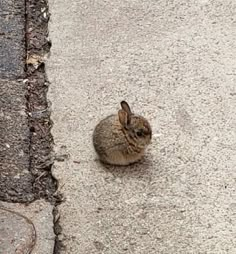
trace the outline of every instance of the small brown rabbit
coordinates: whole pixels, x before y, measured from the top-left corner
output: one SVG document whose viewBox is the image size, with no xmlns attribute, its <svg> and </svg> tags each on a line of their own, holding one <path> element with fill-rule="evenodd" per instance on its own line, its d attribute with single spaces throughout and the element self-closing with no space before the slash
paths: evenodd
<svg viewBox="0 0 236 254">
<path fill-rule="evenodd" d="M 95 128 L 93 135 L 93 141 L 94 147 L 101 161 L 105 163 L 116 165 L 128 165 L 135 162 L 139 160 L 143 157 L 145 149 L 150 142 L 151 141 L 152 133 L 151 127 L 148 121 L 143 117 L 132 113 L 129 106 L 127 102 L 123 101 L 121 103 L 121 108 L 118 112 L 118 114 L 111 115 L 101 121 Z"/>
</svg>

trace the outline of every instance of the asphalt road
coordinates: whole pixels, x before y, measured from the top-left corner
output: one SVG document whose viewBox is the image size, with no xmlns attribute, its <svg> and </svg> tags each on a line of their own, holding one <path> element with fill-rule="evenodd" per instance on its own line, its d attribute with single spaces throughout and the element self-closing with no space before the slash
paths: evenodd
<svg viewBox="0 0 236 254">
<path fill-rule="evenodd" d="M 0 84 L 1 89 L 0 104 L 0 191 L 0 196 L 1 200 L 26 201 L 33 201 L 32 185 L 33 179 L 29 170 L 29 150 L 30 144 L 28 122 L 28 118 L 26 112 L 26 102 L 27 84 L 23 82 L 25 75 L 25 60 L 26 56 L 25 41 L 25 6 L 24 2 L 15 3 L 15 1 L 4 1 L 1 3 L 0 24 Z"/>
<path fill-rule="evenodd" d="M 51 82 L 50 97 L 52 104 L 54 125 L 53 131 L 56 153 L 66 159 L 55 163 L 53 172 L 59 182 L 59 191 L 63 194 L 65 201 L 59 207 L 61 230 L 60 238 L 67 248 L 62 253 L 79 254 L 104 253 L 108 254 L 125 253 L 140 254 L 213 253 L 236 253 L 236 184 L 236 148 L 235 143 L 236 109 L 236 1 L 224 0 L 211 1 L 205 0 L 143 1 L 139 0 L 131 1 L 121 0 L 77 1 L 49 0 L 52 16 L 50 27 L 50 35 L 53 45 L 47 66 L 48 76 Z M 151 121 L 154 137 L 144 162 L 124 168 L 114 167 L 105 167 L 97 161 L 92 145 L 92 132 L 98 121 L 109 114 L 117 112 L 122 99 L 127 100 L 134 111 L 143 115 Z"/>
<path fill-rule="evenodd" d="M 12 78 L 16 78 L 24 76 L 24 70 L 25 62 L 24 64 L 25 54 L 25 9 L 25 5 L 24 1 L 20 1 L 16 2 L 13 0 L 7 1 L 1 1 L 0 28 L 0 76 L 2 80 L 5 77 Z"/>
<path fill-rule="evenodd" d="M 27 98 L 30 94 L 29 84 L 32 88 L 36 82 L 38 89 L 42 83 L 45 86 L 42 73 L 39 79 L 36 70 L 31 66 L 30 70 L 34 71 L 34 75 L 29 75 L 26 69 L 26 53 L 37 52 L 32 44 L 37 42 L 38 50 L 42 51 L 39 40 L 43 37 L 42 31 L 39 36 L 34 36 L 33 43 L 26 43 L 26 23 L 29 22 L 29 17 L 26 21 L 26 12 L 25 7 L 28 6 L 28 15 L 33 5 L 34 11 L 30 13 L 35 17 L 39 23 L 40 18 L 37 14 L 33 0 L 25 1 L 4 0 L 0 2 L 0 253 L 28 253 L 37 254 L 54 252 L 55 240 L 53 213 L 54 206 L 44 200 L 39 199 L 45 193 L 50 197 L 55 190 L 50 181 L 50 169 L 47 168 L 47 173 L 43 175 L 41 170 L 39 179 L 37 173 L 43 167 L 38 167 L 32 175 L 32 163 L 38 160 L 32 160 L 33 155 L 41 160 L 39 150 L 31 139 L 32 131 L 30 128 L 27 104 L 29 105 Z M 34 96 L 30 96 L 36 99 L 37 89 L 34 89 Z M 44 149 L 44 153 L 49 158 L 48 149 Z M 44 138 L 43 143 L 48 145 L 44 132 Z M 37 32 L 37 28 L 33 29 L 33 36 Z M 36 128 L 33 135 L 37 136 L 38 132 Z M 28 29 L 32 27 L 32 22 L 28 25 Z M 31 33 L 27 38 L 33 37 Z M 44 100 L 43 95 L 39 99 Z M 32 103 L 30 108 L 33 108 L 34 104 Z M 37 103 L 38 108 L 41 105 Z M 43 180 L 43 184 L 39 183 Z"/>
</svg>

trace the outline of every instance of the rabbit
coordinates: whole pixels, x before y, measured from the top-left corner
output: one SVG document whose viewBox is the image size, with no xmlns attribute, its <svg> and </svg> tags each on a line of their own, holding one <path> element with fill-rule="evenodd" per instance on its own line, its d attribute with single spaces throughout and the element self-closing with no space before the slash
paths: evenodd
<svg viewBox="0 0 236 254">
<path fill-rule="evenodd" d="M 131 109 L 126 101 L 121 101 L 121 108 L 118 112 L 118 114 L 114 114 L 107 117 L 99 122 L 95 128 L 93 134 L 93 144 L 96 152 L 100 160 L 101 161 L 106 164 L 125 166 L 134 163 L 138 161 L 143 157 L 144 153 L 146 147 L 150 144 L 152 136 L 152 130 L 150 125 L 148 121 L 143 117 L 132 113 Z"/>
</svg>

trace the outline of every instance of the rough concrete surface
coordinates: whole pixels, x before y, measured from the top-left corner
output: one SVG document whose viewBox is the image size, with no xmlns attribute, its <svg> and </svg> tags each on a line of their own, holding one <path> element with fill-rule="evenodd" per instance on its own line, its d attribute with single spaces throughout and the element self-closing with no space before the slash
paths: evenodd
<svg viewBox="0 0 236 254">
<path fill-rule="evenodd" d="M 20 204 L 12 204 L 4 202 L 0 202 L 0 229 L 1 227 L 0 236 L 0 253 L 17 254 L 25 254 L 29 253 L 36 254 L 49 254 L 53 253 L 55 236 L 53 229 L 53 216 L 52 214 L 53 206 L 43 200 L 39 200 L 28 205 Z"/>
<path fill-rule="evenodd" d="M 53 107 L 53 132 L 56 152 L 60 155 L 68 155 L 65 161 L 55 163 L 53 172 L 59 181 L 59 188 L 66 200 L 59 208 L 62 231 L 60 238 L 66 246 L 62 253 L 79 254 L 104 253 L 108 254 L 125 253 L 140 254 L 213 253 L 236 253 L 236 142 L 236 117 L 235 113 L 236 105 L 236 2 L 228 0 L 209 1 L 205 0 L 142 1 L 138 0 L 130 1 L 122 0 L 77 1 L 49 0 L 52 17 L 50 27 L 50 34 L 53 44 L 50 61 L 46 64 L 50 82 L 50 97 Z M 116 112 L 122 99 L 127 100 L 135 112 L 142 114 L 149 119 L 153 128 L 154 137 L 146 158 L 142 163 L 127 167 L 106 167 L 96 161 L 91 140 L 93 128 L 99 120 L 111 113 Z"/>
<path fill-rule="evenodd" d="M 0 207 L 0 241 L 1 253 L 30 253 L 34 246 L 36 241 L 36 232 L 33 224 L 28 218 L 17 212 Z"/>
</svg>

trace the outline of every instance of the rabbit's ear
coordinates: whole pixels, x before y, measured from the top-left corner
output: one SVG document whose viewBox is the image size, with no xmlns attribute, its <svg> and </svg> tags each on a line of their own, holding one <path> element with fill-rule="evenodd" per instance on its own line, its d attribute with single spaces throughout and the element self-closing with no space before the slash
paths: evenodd
<svg viewBox="0 0 236 254">
<path fill-rule="evenodd" d="M 125 111 L 123 110 L 119 110 L 118 112 L 119 120 L 122 126 L 126 128 L 128 127 L 126 126 L 128 126 L 130 122 L 130 118 L 129 114 Z"/>
<path fill-rule="evenodd" d="M 125 101 L 121 101 L 120 105 L 121 103 L 121 108 L 129 115 L 133 114 L 132 113 L 130 108 L 127 102 Z"/>
</svg>

